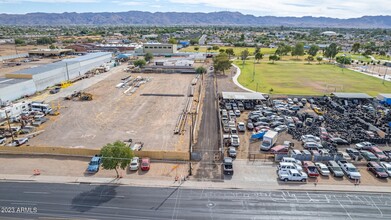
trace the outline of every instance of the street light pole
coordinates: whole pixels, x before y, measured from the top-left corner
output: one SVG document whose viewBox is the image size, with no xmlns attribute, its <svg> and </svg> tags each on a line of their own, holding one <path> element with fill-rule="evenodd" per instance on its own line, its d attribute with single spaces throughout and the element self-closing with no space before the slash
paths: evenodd
<svg viewBox="0 0 391 220">
<path fill-rule="evenodd" d="M 386 74 L 387 76 L 388 67 L 386 67 L 386 69 L 383 79 L 382 83 L 384 84 L 385 82 Z"/>
<path fill-rule="evenodd" d="M 254 58 L 253 71 L 253 77 L 252 81 L 254 81 L 255 73 L 255 58 Z"/>
<path fill-rule="evenodd" d="M 10 121 L 8 114 L 8 113 L 7 109 L 5 112 L 8 125 L 9 129 L 11 133 L 12 143 L 14 142 L 14 138 L 11 126 Z"/>
</svg>

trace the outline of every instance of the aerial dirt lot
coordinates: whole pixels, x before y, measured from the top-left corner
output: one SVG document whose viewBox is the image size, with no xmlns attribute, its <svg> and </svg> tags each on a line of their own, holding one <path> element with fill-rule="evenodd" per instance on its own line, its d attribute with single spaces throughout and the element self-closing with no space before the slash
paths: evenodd
<svg viewBox="0 0 391 220">
<path fill-rule="evenodd" d="M 143 85 L 132 95 L 126 95 L 123 93 L 126 89 L 115 87 L 122 81 L 120 79 L 130 75 L 119 69 L 109 77 L 85 90 L 93 95 L 93 101 L 70 101 L 60 100 L 60 116 L 52 117 L 50 121 L 43 126 L 44 132 L 38 136 L 30 140 L 29 144 L 33 146 L 58 146 L 75 147 L 100 148 L 106 144 L 119 140 L 126 140 L 130 138 L 134 141 L 139 141 L 144 142 L 144 150 L 174 150 L 179 151 L 186 150 L 188 145 L 188 137 L 185 135 L 174 135 L 174 129 L 179 115 L 184 108 L 188 91 L 188 87 L 195 76 L 182 74 L 131 74 L 134 77 L 140 76 L 152 79 Z"/>
</svg>

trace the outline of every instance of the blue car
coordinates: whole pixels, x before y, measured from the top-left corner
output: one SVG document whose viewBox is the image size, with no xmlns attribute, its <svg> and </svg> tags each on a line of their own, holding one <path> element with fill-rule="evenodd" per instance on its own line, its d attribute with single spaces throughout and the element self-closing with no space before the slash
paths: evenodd
<svg viewBox="0 0 391 220">
<path fill-rule="evenodd" d="M 88 166 L 87 171 L 91 173 L 95 173 L 99 171 L 99 169 L 102 159 L 100 156 L 96 155 L 91 159 L 91 160 Z"/>
</svg>

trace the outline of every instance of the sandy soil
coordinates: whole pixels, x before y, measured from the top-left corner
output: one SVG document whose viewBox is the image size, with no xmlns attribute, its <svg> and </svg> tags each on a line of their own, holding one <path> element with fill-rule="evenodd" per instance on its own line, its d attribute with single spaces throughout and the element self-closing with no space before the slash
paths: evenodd
<svg viewBox="0 0 391 220">
<path fill-rule="evenodd" d="M 116 85 L 121 82 L 121 78 L 130 75 L 120 70 L 104 80 L 90 87 L 85 91 L 93 94 L 93 100 L 88 102 L 60 100 L 61 109 L 60 110 L 61 114 L 43 126 L 44 132 L 30 141 L 30 145 L 43 146 L 57 146 L 78 147 L 99 148 L 108 143 L 118 140 L 125 140 L 131 138 L 135 141 L 140 141 L 144 142 L 144 150 L 185 150 L 187 147 L 188 139 L 173 133 L 177 119 L 185 104 L 188 87 L 195 75 L 171 74 L 133 74 L 134 77 L 140 75 L 143 77 L 151 78 L 151 81 L 141 86 L 133 95 L 129 96 L 124 94 L 124 89 L 115 88 Z M 164 96 L 167 94 L 184 95 L 182 96 Z M 148 96 L 142 96 L 142 94 L 151 94 Z"/>
</svg>

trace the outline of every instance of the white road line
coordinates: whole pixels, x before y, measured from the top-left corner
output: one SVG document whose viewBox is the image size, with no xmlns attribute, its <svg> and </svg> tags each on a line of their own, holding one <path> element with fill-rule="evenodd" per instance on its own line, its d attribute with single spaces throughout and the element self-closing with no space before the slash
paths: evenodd
<svg viewBox="0 0 391 220">
<path fill-rule="evenodd" d="M 51 194 L 48 192 L 24 192 L 22 193 L 29 194 Z"/>
<path fill-rule="evenodd" d="M 380 209 L 373 200 L 372 197 L 370 197 L 374 205 L 379 211 L 381 215 L 382 218 L 383 216 L 383 214 L 381 210 Z"/>
</svg>

